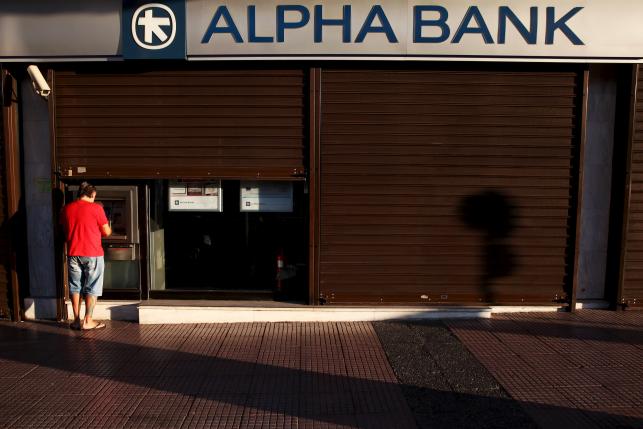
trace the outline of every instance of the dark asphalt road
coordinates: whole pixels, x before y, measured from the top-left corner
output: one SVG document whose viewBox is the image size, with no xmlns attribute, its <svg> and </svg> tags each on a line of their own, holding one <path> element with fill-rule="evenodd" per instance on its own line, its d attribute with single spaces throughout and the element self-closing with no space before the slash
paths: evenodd
<svg viewBox="0 0 643 429">
<path fill-rule="evenodd" d="M 402 386 L 403 392 L 420 428 L 534 428 L 538 427 L 524 411 L 518 402 L 513 400 L 487 370 L 441 322 L 375 322 L 374 326 L 392 367 Z"/>
</svg>

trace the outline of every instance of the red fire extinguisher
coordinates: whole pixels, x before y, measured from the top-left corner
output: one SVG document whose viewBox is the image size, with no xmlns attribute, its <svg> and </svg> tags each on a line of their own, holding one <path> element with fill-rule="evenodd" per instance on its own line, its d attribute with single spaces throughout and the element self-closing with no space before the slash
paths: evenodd
<svg viewBox="0 0 643 429">
<path fill-rule="evenodd" d="M 283 253 L 283 249 L 279 249 L 278 253 L 277 254 L 277 270 L 276 281 L 277 279 L 276 288 L 277 292 L 281 292 L 282 290 L 282 281 L 281 276 L 282 278 L 281 272 L 284 268 L 285 265 Z"/>
</svg>

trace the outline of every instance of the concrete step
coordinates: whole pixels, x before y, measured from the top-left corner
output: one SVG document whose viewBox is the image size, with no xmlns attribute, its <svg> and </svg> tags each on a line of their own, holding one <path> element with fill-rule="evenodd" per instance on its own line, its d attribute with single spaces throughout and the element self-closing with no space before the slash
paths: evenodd
<svg viewBox="0 0 643 429">
<path fill-rule="evenodd" d="M 491 308 L 487 307 L 367 307 L 363 306 L 355 307 L 310 306 L 302 304 L 276 303 L 237 301 L 232 305 L 215 301 L 199 301 L 187 303 L 179 301 L 166 302 L 144 301 L 138 307 L 138 319 L 140 324 L 219 323 L 265 322 L 341 322 L 391 320 L 415 320 L 469 318 L 491 318 Z"/>
<path fill-rule="evenodd" d="M 168 300 L 129 301 L 111 301 L 99 299 L 93 315 L 97 320 L 120 320 L 137 322 L 144 324 L 216 323 L 267 322 L 341 322 L 391 320 L 420 320 L 466 318 L 490 318 L 492 314 L 518 312 L 550 312 L 563 310 L 562 306 L 462 306 L 441 307 L 413 306 L 384 307 L 360 306 L 310 306 L 306 304 L 270 301 Z M 71 302 L 67 300 L 66 305 L 68 317 L 73 318 Z M 84 315 L 84 304 L 81 304 L 81 315 Z"/>
<path fill-rule="evenodd" d="M 131 321 L 138 322 L 138 307 L 141 301 L 114 301 L 102 300 L 99 298 L 93 312 L 93 317 L 98 320 L 112 320 Z M 71 301 L 67 300 L 65 303 L 69 320 L 73 320 L 73 313 Z M 81 318 L 85 313 L 85 307 L 84 303 L 81 303 Z"/>
</svg>

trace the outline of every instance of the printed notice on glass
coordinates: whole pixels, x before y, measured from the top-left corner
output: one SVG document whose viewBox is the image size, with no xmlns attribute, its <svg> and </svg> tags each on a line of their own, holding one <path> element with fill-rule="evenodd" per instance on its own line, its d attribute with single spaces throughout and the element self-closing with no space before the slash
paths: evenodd
<svg viewBox="0 0 643 429">
<path fill-rule="evenodd" d="M 243 212 L 293 212 L 293 185 L 289 182 L 259 182 L 241 181 L 241 205 L 240 210 Z"/>
<path fill-rule="evenodd" d="M 207 182 L 170 182 L 169 189 L 169 211 L 192 211 L 221 212 L 222 208 L 221 199 L 222 193 L 220 181 L 211 181 Z"/>
</svg>

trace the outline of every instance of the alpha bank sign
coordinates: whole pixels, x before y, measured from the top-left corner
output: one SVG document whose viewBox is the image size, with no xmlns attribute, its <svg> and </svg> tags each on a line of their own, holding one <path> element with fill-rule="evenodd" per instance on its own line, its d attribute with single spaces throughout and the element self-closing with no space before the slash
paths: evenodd
<svg viewBox="0 0 643 429">
<path fill-rule="evenodd" d="M 123 58 L 186 58 L 191 60 L 261 58 L 344 59 L 499 59 L 537 61 L 583 61 L 600 60 L 632 61 L 643 57 L 643 3 L 624 0 L 601 2 L 586 0 L 552 0 L 548 1 L 520 0 L 439 1 L 359 0 L 290 1 L 268 0 L 178 0 L 152 1 L 124 0 L 122 22 Z"/>
</svg>

